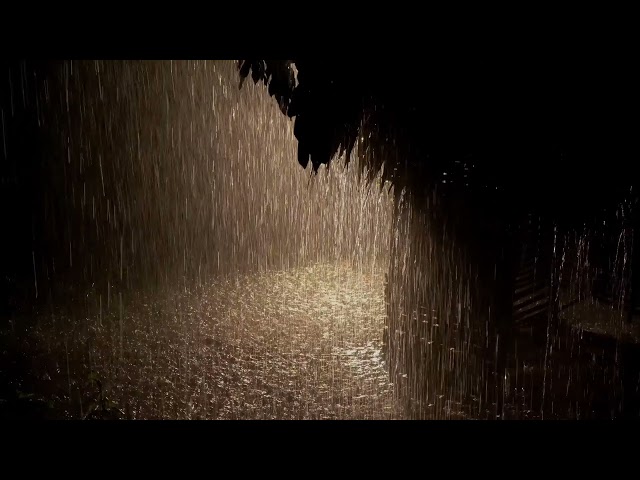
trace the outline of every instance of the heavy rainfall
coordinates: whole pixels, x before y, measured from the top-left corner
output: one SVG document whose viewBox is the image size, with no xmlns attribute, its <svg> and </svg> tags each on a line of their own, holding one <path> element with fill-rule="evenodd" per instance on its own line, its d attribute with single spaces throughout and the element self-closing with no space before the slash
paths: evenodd
<svg viewBox="0 0 640 480">
<path fill-rule="evenodd" d="M 9 101 L 2 104 L 4 162 L 21 146 L 6 133 L 17 110 L 29 112 L 44 148 L 32 209 L 42 222 L 25 219 L 34 241 L 16 262 L 28 263 L 33 273 L 19 291 L 31 309 L 9 308 L 8 321 L 2 325 L 2 414 L 77 419 L 252 419 L 589 418 L 598 407 L 608 418 L 621 415 L 625 386 L 638 385 L 638 372 L 627 367 L 636 361 L 640 332 L 638 321 L 627 321 L 632 232 L 627 220 L 636 203 L 625 199 L 605 236 L 588 229 L 562 232 L 531 214 L 522 230 L 536 248 L 522 249 L 513 306 L 514 324 L 504 358 L 499 361 L 500 338 L 496 342 L 488 326 L 493 314 L 475 293 L 483 286 L 453 237 L 441 231 L 380 173 L 367 174 L 356 145 L 349 162 L 343 155 L 314 174 L 298 165 L 293 121 L 285 117 L 263 83 L 240 82 L 235 61 L 64 61 L 42 75 L 23 69 L 9 71 Z M 612 247 L 604 269 L 593 269 L 588 250 L 605 242 Z M 591 293 L 606 269 L 608 274 L 606 302 Z M 544 309 L 549 295 L 558 299 L 560 324 Z M 549 283 L 551 272 L 539 258 L 553 258 L 559 275 Z M 472 175 L 473 166 L 456 162 L 465 178 Z M 543 319 L 543 329 L 533 329 L 530 319 Z M 443 173 L 443 185 L 457 177 L 450 171 Z M 13 195 L 10 184 L 4 202 Z"/>
<path fill-rule="evenodd" d="M 385 418 L 395 415 L 392 388 L 380 354 L 384 311 L 384 287 L 392 207 L 388 190 L 361 182 L 357 168 L 336 166 L 313 177 L 306 170 L 290 167 L 296 156 L 293 123 L 282 115 L 262 85 L 247 84 L 240 90 L 236 62 L 68 62 L 63 63 L 53 78 L 39 79 L 39 92 L 13 92 L 16 103 L 28 93 L 53 146 L 48 166 L 51 184 L 43 199 L 49 251 L 34 252 L 33 263 L 41 264 L 48 278 L 33 277 L 33 298 L 51 292 L 29 332 L 15 332 L 24 327 L 14 319 L 2 343 L 18 341 L 23 361 L 31 364 L 28 377 L 11 386 L 73 419 L 103 412 L 102 399 L 132 418 Z"/>
</svg>

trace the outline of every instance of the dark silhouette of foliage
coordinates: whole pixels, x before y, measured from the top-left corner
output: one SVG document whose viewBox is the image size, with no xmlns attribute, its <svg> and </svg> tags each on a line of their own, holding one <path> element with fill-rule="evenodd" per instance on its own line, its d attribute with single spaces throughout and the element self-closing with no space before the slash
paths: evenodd
<svg viewBox="0 0 640 480">
<path fill-rule="evenodd" d="M 459 180 L 458 185 L 481 191 L 485 188 L 498 193 L 510 203 L 548 211 L 559 217 L 575 217 L 579 211 L 591 211 L 607 199 L 619 198 L 636 180 L 627 160 L 637 150 L 625 112 L 631 107 L 632 73 L 619 57 L 528 58 L 457 58 L 436 62 L 427 57 L 408 60 L 344 58 L 239 61 L 240 77 L 264 82 L 284 113 L 295 118 L 295 134 L 298 141 L 298 160 L 305 169 L 310 161 L 314 170 L 337 155 L 351 152 L 358 139 L 360 153 L 371 177 L 382 171 L 385 179 L 416 192 L 440 182 L 442 171 L 451 173 L 457 162 L 474 166 L 474 182 Z M 295 64 L 297 83 L 293 80 Z"/>
</svg>

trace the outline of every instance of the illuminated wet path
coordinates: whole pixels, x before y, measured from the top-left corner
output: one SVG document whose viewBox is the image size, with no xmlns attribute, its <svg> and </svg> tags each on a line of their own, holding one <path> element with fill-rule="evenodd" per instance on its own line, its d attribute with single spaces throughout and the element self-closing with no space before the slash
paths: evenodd
<svg viewBox="0 0 640 480">
<path fill-rule="evenodd" d="M 319 265 L 295 270 L 225 277 L 197 291 L 138 299 L 131 307 L 124 307 L 121 323 L 118 304 L 112 308 L 112 314 L 97 315 L 83 322 L 83 327 L 67 332 L 67 345 L 59 332 L 61 324 L 72 324 L 64 319 L 38 327 L 37 336 L 41 348 L 50 352 L 37 370 L 41 380 L 64 386 L 57 395 L 70 416 L 86 415 L 97 392 L 95 379 L 107 384 L 106 395 L 123 414 L 131 418 L 206 419 L 374 419 L 399 417 L 381 353 L 381 335 L 384 319 L 383 272 L 360 273 L 344 265 Z M 67 351 L 69 355 L 69 372 L 67 376 Z"/>
</svg>

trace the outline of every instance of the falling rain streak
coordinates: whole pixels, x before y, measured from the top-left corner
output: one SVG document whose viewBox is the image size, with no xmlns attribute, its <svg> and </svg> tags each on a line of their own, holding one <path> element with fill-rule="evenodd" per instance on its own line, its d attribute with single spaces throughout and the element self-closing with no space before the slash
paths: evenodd
<svg viewBox="0 0 640 480">
<path fill-rule="evenodd" d="M 388 267 L 392 206 L 389 190 L 361 180 L 354 164 L 347 169 L 338 162 L 314 176 L 297 166 L 293 122 L 282 115 L 262 85 L 247 84 L 240 90 L 235 62 L 97 62 L 64 62 L 49 79 L 51 102 L 40 99 L 54 151 L 46 164 L 52 181 L 45 195 L 48 249 L 33 255 L 48 273 L 50 301 L 36 328 L 42 374 L 54 379 L 62 362 L 70 392 L 57 400 L 68 416 L 90 415 L 101 397 L 108 397 L 116 413 L 135 418 L 390 418 L 398 415 L 381 351 L 384 316 L 384 273 Z"/>
<path fill-rule="evenodd" d="M 623 412 L 623 391 L 637 390 L 638 372 L 624 366 L 638 361 L 639 323 L 626 319 L 633 243 L 632 214 L 638 203 L 625 199 L 613 221 L 609 215 L 578 228 L 561 228 L 532 214 L 513 229 L 520 245 L 509 313 L 498 309 L 491 296 L 500 276 L 491 252 L 493 239 L 473 239 L 486 250 L 475 249 L 452 232 L 457 221 L 434 191 L 417 201 L 376 179 L 369 183 L 356 164 L 358 146 L 348 169 L 340 158 L 314 175 L 298 167 L 293 122 L 283 115 L 263 85 L 246 82 L 240 90 L 238 72 L 233 61 L 62 61 L 45 74 L 28 75 L 25 63 L 8 74 L 8 102 L 0 111 L 5 165 L 16 166 L 14 137 L 8 134 L 20 109 L 34 111 L 34 125 L 45 146 L 32 213 L 33 217 L 25 263 L 29 276 L 24 289 L 38 309 L 33 322 L 11 320 L 9 336 L 28 365 L 29 395 L 46 403 L 56 418 L 288 418 L 582 418 L 591 416 L 597 402 L 606 417 Z M 463 164 L 459 175 L 445 171 L 438 192 L 473 183 L 474 165 Z M 513 320 L 510 330 L 494 328 L 507 317 Z M 370 165 L 385 163 L 377 156 Z"/>
</svg>

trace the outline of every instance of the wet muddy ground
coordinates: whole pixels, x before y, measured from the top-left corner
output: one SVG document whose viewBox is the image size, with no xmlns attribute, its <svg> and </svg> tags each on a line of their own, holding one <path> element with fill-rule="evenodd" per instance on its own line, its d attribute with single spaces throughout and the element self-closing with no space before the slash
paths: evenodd
<svg viewBox="0 0 640 480">
<path fill-rule="evenodd" d="M 342 263 L 289 270 L 220 277 L 197 289 L 139 294 L 92 301 L 95 307 L 42 311 L 30 322 L 14 321 L 3 334 L 0 407 L 4 418 L 247 419 L 398 419 L 410 417 L 395 397 L 382 354 L 382 332 L 385 314 L 383 269 L 360 272 Z M 527 419 L 608 418 L 638 417 L 639 345 L 598 331 L 589 331 L 574 322 L 547 336 L 545 328 L 516 332 L 501 392 L 503 403 L 488 406 L 483 418 Z M 467 418 L 452 411 L 450 418 Z"/>
<path fill-rule="evenodd" d="M 89 317 L 43 313 L 28 334 L 5 333 L 7 343 L 16 355 L 4 355 L 16 378 L 7 379 L 7 390 L 15 390 L 23 398 L 3 398 L 5 404 L 30 404 L 38 413 L 67 418 L 88 418 L 106 416 L 140 419 L 379 419 L 400 417 L 381 353 L 381 335 L 384 318 L 383 272 L 358 272 L 343 265 L 319 265 L 303 269 L 224 277 L 194 291 L 169 292 L 123 300 L 122 313 L 118 296 Z"/>
</svg>

